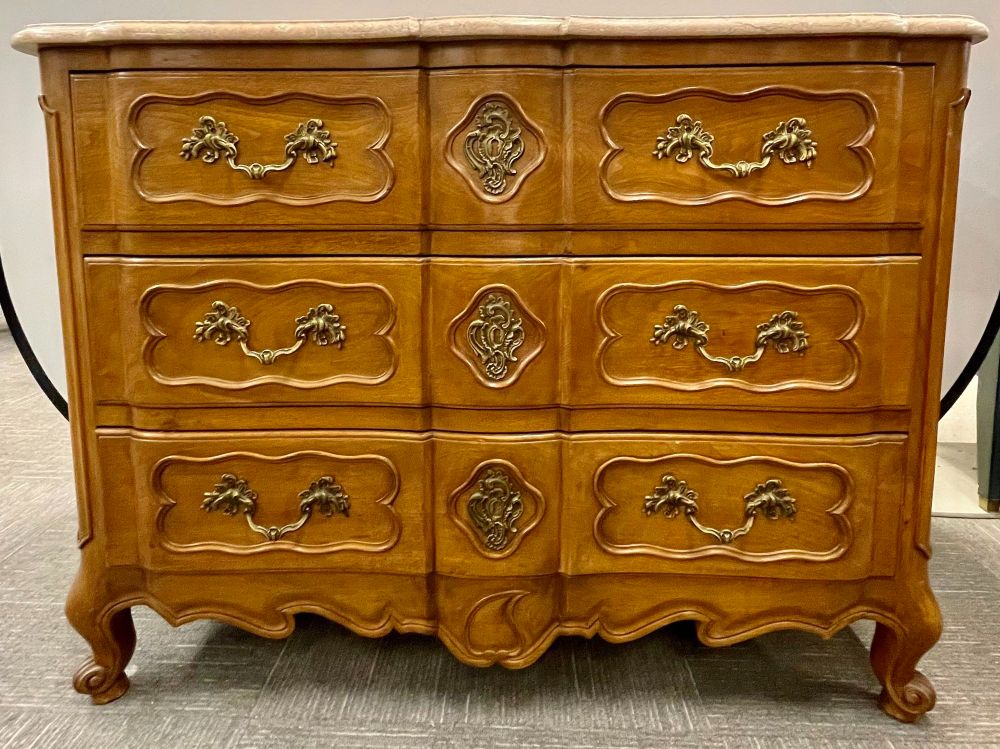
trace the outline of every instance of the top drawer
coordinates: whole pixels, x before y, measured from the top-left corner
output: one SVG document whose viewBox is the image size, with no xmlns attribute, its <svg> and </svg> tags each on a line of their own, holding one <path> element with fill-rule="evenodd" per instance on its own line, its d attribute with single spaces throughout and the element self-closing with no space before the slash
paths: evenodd
<svg viewBox="0 0 1000 749">
<path fill-rule="evenodd" d="M 571 73 L 575 220 L 583 224 L 705 225 L 816 225 L 920 223 L 928 170 L 931 70 L 918 67 L 837 65 L 736 68 L 691 68 L 636 71 L 584 70 Z"/>
<path fill-rule="evenodd" d="M 78 178 L 85 225 L 408 225 L 420 222 L 421 208 L 417 72 L 385 72 L 119 73 L 104 75 L 74 75 L 72 87 Z"/>
</svg>

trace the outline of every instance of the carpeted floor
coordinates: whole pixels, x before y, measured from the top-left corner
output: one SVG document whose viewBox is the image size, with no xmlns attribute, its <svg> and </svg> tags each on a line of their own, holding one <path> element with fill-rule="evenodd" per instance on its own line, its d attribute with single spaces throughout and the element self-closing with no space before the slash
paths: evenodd
<svg viewBox="0 0 1000 749">
<path fill-rule="evenodd" d="M 137 610 L 138 649 L 129 670 L 134 686 L 121 701 L 97 708 L 71 690 L 71 675 L 88 651 L 63 618 L 62 602 L 76 566 L 75 523 L 67 426 L 34 385 L 8 334 L 0 334 L 0 637 L 0 747 L 213 747 L 355 747 L 453 749 L 461 747 L 657 748 L 662 747 L 925 747 L 1000 746 L 1000 521 L 935 518 L 932 569 L 946 624 L 943 638 L 921 666 L 937 687 L 938 707 L 917 725 L 903 726 L 883 715 L 874 704 L 878 686 L 868 667 L 867 646 L 873 627 L 863 622 L 827 641 L 802 633 L 776 633 L 725 650 L 700 646 L 690 625 L 670 626 L 634 643 L 616 646 L 577 638 L 561 639 L 535 666 L 519 672 L 474 669 L 458 663 L 436 639 L 411 636 L 366 640 L 318 618 L 302 617 L 295 635 L 284 641 L 265 640 L 215 622 L 199 622 L 174 630 L 146 609 Z"/>
</svg>

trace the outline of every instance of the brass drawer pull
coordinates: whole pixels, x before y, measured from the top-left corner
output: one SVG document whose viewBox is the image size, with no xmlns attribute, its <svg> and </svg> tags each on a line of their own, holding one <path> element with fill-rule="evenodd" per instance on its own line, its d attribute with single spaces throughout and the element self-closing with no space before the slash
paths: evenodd
<svg viewBox="0 0 1000 749">
<path fill-rule="evenodd" d="M 728 544 L 745 535 L 750 531 L 759 513 L 771 520 L 785 518 L 792 519 L 797 512 L 796 501 L 778 479 L 769 479 L 744 497 L 746 521 L 740 528 L 720 530 L 702 525 L 696 518 L 699 508 L 697 502 L 699 495 L 684 482 L 668 474 L 662 477 L 660 482 L 644 500 L 644 513 L 649 516 L 662 512 L 666 518 L 674 518 L 682 512 L 697 529 L 724 544 Z"/>
<path fill-rule="evenodd" d="M 687 114 L 679 114 L 676 119 L 676 123 L 659 136 L 653 155 L 658 159 L 673 157 L 680 163 L 686 162 L 696 153 L 700 163 L 708 169 L 722 171 L 738 178 L 743 178 L 769 165 L 774 155 L 786 164 L 803 163 L 810 169 L 817 152 L 817 144 L 803 117 L 793 117 L 779 123 L 776 128 L 763 136 L 760 159 L 752 162 L 742 161 L 717 164 L 712 162 L 714 135 L 703 128 L 702 122 L 695 120 Z"/>
<path fill-rule="evenodd" d="M 228 129 L 226 123 L 204 114 L 199 121 L 199 126 L 194 128 L 191 136 L 183 138 L 180 156 L 186 160 L 200 157 L 203 162 L 213 164 L 223 155 L 232 169 L 246 173 L 252 179 L 257 180 L 274 171 L 282 171 L 292 166 L 301 154 L 310 165 L 328 161 L 332 167 L 336 156 L 337 143 L 332 141 L 329 131 L 323 129 L 323 121 L 315 118 L 299 124 L 296 130 L 286 135 L 285 161 L 279 164 L 263 164 L 255 162 L 248 164 L 236 164 L 238 137 Z"/>
<path fill-rule="evenodd" d="M 717 357 L 710 354 L 704 349 L 708 342 L 709 325 L 700 319 L 697 311 L 689 310 L 686 306 L 679 304 L 674 307 L 672 315 L 667 315 L 663 324 L 656 324 L 650 341 L 656 345 L 669 344 L 676 350 L 683 350 L 690 342 L 700 354 L 709 361 L 722 364 L 731 372 L 740 371 L 750 364 L 759 361 L 770 342 L 776 351 L 781 354 L 804 351 L 808 346 L 808 335 L 796 312 L 787 310 L 773 315 L 768 321 L 757 325 L 756 348 L 754 353 L 746 356 Z"/>
<path fill-rule="evenodd" d="M 294 333 L 296 340 L 292 346 L 276 349 L 252 350 L 249 346 L 249 329 L 251 321 L 242 316 L 238 308 L 221 301 L 214 301 L 210 312 L 206 313 L 203 319 L 195 324 L 194 338 L 200 342 L 210 340 L 223 347 L 236 338 L 244 353 L 265 365 L 271 365 L 277 357 L 295 353 L 310 335 L 317 345 L 323 346 L 334 344 L 342 350 L 346 336 L 346 329 L 331 304 L 321 304 L 308 310 L 306 314 L 295 319 L 297 326 Z"/>
<path fill-rule="evenodd" d="M 224 474 L 211 492 L 206 492 L 201 506 L 206 512 L 219 511 L 230 517 L 242 512 L 249 527 L 254 531 L 266 537 L 268 541 L 276 541 L 304 526 L 311 516 L 314 508 L 327 518 L 338 513 L 348 517 L 350 506 L 349 497 L 332 476 L 322 476 L 298 495 L 300 516 L 297 521 L 283 526 L 261 526 L 252 519 L 257 509 L 257 492 L 251 489 L 247 480 L 232 474 Z"/>
</svg>

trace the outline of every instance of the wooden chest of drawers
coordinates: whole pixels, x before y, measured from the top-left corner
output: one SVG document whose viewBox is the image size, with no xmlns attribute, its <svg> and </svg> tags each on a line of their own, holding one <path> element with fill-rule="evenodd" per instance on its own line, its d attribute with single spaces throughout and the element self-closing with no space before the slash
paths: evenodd
<svg viewBox="0 0 1000 749">
<path fill-rule="evenodd" d="M 679 618 L 695 619 L 703 641 L 719 646 L 783 627 L 829 635 L 860 617 L 878 622 L 871 656 L 887 713 L 911 721 L 934 705 L 934 689 L 914 667 L 939 636 L 941 619 L 927 579 L 931 481 L 967 53 L 986 30 L 970 18 L 821 16 L 753 19 L 451 19 L 289 24 L 135 23 L 29 27 L 14 44 L 41 57 L 75 447 L 82 563 L 66 613 L 94 650 L 74 684 L 100 704 L 122 696 L 135 637 L 129 608 L 147 604 L 173 624 L 211 616 L 273 638 L 291 633 L 296 612 L 318 612 L 365 636 L 400 631 L 436 634 L 459 659 L 473 665 L 528 666 L 561 634 L 631 640 Z"/>
</svg>

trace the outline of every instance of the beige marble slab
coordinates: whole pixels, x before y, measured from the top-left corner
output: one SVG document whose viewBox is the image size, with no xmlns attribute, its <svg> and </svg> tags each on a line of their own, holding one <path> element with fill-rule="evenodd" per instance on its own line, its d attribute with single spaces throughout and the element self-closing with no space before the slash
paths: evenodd
<svg viewBox="0 0 1000 749">
<path fill-rule="evenodd" d="M 193 21 L 110 21 L 91 24 L 44 24 L 28 26 L 14 35 L 11 46 L 20 51 L 35 55 L 40 47 L 60 45 L 112 45 L 124 43 L 174 43 L 269 42 L 327 43 L 524 38 L 560 40 L 598 38 L 621 39 L 659 39 L 705 37 L 833 36 L 937 36 L 967 38 L 973 42 L 983 41 L 989 33 L 985 25 L 969 16 L 903 16 L 892 14 L 836 14 L 824 15 L 629 18 L 477 16 L 418 19 L 406 17 L 371 20 L 268 22 Z"/>
</svg>

